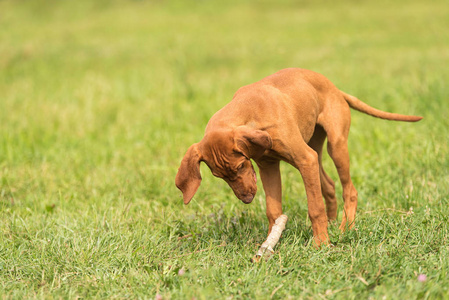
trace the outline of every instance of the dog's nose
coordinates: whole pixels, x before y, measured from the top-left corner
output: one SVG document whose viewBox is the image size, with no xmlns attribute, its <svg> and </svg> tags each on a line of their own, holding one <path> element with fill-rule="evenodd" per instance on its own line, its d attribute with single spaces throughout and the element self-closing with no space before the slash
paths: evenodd
<svg viewBox="0 0 449 300">
<path fill-rule="evenodd" d="M 256 195 L 250 194 L 245 194 L 247 195 L 242 195 L 244 196 L 240 197 L 240 200 L 246 204 L 247 204 L 251 203 L 255 196 Z"/>
</svg>

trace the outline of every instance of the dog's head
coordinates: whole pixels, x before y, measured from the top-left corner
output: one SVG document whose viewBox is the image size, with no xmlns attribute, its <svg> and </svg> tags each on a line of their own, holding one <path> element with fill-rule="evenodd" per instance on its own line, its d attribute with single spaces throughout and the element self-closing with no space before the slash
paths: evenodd
<svg viewBox="0 0 449 300">
<path fill-rule="evenodd" d="M 257 159 L 261 157 L 265 151 L 271 149 L 272 145 L 271 137 L 264 131 L 252 129 L 246 126 L 240 126 L 234 129 L 214 131 L 206 133 L 206 134 L 200 143 L 194 144 L 189 148 L 182 161 L 176 177 L 176 186 L 182 191 L 183 195 L 184 203 L 188 204 L 196 192 L 201 183 L 200 164 L 201 160 L 206 163 L 214 176 L 221 178 L 227 182 L 234 192 L 236 196 L 246 204 L 251 203 L 257 191 L 256 179 L 256 175 L 250 159 Z"/>
</svg>

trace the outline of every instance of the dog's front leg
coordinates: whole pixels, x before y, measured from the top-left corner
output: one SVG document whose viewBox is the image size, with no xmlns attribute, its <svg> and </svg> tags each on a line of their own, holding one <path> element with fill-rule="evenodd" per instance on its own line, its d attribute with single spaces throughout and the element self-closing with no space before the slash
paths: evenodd
<svg viewBox="0 0 449 300">
<path fill-rule="evenodd" d="M 267 259 L 274 253 L 273 249 L 281 236 L 283 230 L 285 229 L 285 225 L 287 221 L 287 216 L 282 214 L 282 196 L 281 179 L 279 165 L 279 160 L 271 160 L 269 161 L 257 162 L 259 167 L 260 175 L 266 196 L 266 212 L 269 223 L 269 226 L 267 238 L 261 246 L 257 253 L 252 259 L 253 262 L 258 262 L 263 258 Z"/>
<path fill-rule="evenodd" d="M 278 217 L 282 215 L 282 194 L 281 177 L 279 165 L 279 161 L 277 160 L 275 161 L 265 162 L 259 162 L 258 164 L 260 175 L 265 193 L 266 197 L 266 213 L 269 223 L 268 235 L 270 234 L 275 221 Z"/>
<path fill-rule="evenodd" d="M 324 202 L 322 197 L 320 181 L 319 162 L 317 153 L 305 144 L 295 148 L 295 154 L 292 158 L 292 163 L 300 172 L 302 176 L 306 190 L 308 205 L 308 214 L 311 221 L 315 244 L 316 248 L 322 244 L 320 243 L 329 244 L 328 227 L 328 219 L 326 213 Z"/>
</svg>

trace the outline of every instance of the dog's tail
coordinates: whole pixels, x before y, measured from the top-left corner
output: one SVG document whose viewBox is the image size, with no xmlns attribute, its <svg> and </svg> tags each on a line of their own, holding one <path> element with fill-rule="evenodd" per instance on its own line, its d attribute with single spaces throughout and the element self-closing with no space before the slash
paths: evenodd
<svg viewBox="0 0 449 300">
<path fill-rule="evenodd" d="M 346 93 L 342 92 L 342 94 L 350 107 L 361 112 L 375 117 L 388 120 L 400 121 L 413 122 L 417 122 L 423 118 L 419 116 L 412 116 L 393 113 L 385 112 L 374 108 L 370 106 L 353 96 Z"/>
</svg>

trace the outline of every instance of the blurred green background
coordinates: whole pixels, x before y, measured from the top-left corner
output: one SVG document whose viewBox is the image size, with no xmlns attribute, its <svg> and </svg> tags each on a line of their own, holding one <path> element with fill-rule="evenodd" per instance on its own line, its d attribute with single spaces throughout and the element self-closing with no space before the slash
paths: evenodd
<svg viewBox="0 0 449 300">
<path fill-rule="evenodd" d="M 6 298 L 79 298 L 154 298 L 157 294 L 165 298 L 311 298 L 400 297 L 429 298 L 447 296 L 449 163 L 448 128 L 449 7 L 446 1 L 121 1 L 4 1 L 0 1 L 0 258 L 0 294 Z M 335 227 L 330 227 L 335 248 L 316 251 L 309 245 L 311 234 L 304 189 L 299 173 L 287 164 L 282 167 L 285 212 L 290 219 L 276 258 L 257 266 L 247 262 L 264 239 L 267 228 L 262 187 L 251 206 L 242 205 L 223 181 L 213 178 L 206 166 L 202 166 L 203 182 L 191 205 L 184 207 L 173 179 L 186 148 L 201 139 L 208 119 L 231 99 L 236 89 L 287 67 L 301 67 L 322 73 L 342 90 L 381 110 L 424 116 L 422 122 L 411 124 L 382 121 L 354 112 L 349 142 L 352 176 L 359 193 L 358 230 L 340 236 Z M 338 179 L 332 163 L 326 157 L 325 168 L 334 179 Z M 416 276 L 423 272 L 429 277 L 426 283 L 417 282 Z"/>
</svg>

